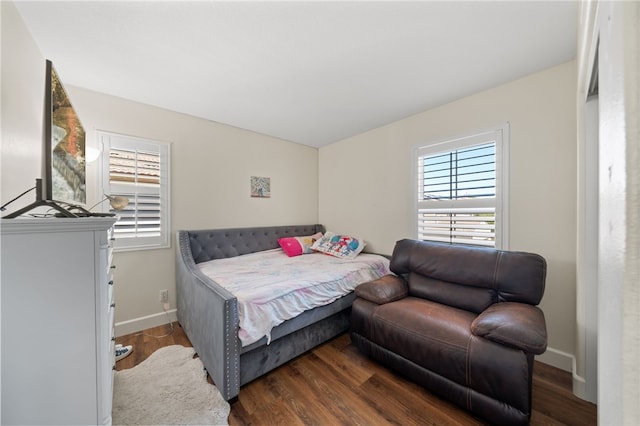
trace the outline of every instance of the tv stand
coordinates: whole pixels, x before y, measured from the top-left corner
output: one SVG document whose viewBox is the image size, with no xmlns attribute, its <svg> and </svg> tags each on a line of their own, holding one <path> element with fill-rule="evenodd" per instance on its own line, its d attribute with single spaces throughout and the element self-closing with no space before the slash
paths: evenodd
<svg viewBox="0 0 640 426">
<path fill-rule="evenodd" d="M 15 212 L 3 217 L 4 218 L 15 218 L 20 216 L 30 211 L 40 207 L 49 207 L 54 209 L 58 211 L 63 217 L 74 218 L 78 217 L 77 215 L 69 211 L 61 206 L 53 200 L 47 200 L 43 199 L 42 192 L 42 179 L 36 179 L 36 201 L 20 209 Z"/>
<path fill-rule="evenodd" d="M 55 201 L 47 200 L 38 200 L 33 203 L 15 212 L 3 217 L 4 218 L 15 218 L 20 216 L 30 211 L 40 207 L 45 207 L 47 206 L 56 210 L 65 217 L 72 218 L 78 217 L 77 215 L 65 209 L 59 205 Z"/>
</svg>

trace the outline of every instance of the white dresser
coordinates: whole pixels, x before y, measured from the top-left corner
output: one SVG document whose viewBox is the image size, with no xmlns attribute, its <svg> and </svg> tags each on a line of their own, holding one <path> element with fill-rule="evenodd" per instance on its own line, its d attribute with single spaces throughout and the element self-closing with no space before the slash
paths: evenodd
<svg viewBox="0 0 640 426">
<path fill-rule="evenodd" d="M 0 223 L 1 374 L 1 424 L 111 424 L 114 356 L 114 308 L 111 230 L 116 218 L 92 217 L 93 218 L 2 219 Z"/>
</svg>

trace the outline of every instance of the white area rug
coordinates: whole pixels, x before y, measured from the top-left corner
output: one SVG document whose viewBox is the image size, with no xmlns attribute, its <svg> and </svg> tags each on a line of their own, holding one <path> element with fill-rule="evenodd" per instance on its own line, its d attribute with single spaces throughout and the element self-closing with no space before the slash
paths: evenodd
<svg viewBox="0 0 640 426">
<path fill-rule="evenodd" d="M 115 372 L 112 419 L 114 425 L 228 425 L 229 405 L 222 397 L 216 387 L 208 383 L 203 365 L 199 358 L 193 358 L 195 350 L 179 345 L 174 345 L 158 349 L 144 361 L 133 368 Z"/>
</svg>

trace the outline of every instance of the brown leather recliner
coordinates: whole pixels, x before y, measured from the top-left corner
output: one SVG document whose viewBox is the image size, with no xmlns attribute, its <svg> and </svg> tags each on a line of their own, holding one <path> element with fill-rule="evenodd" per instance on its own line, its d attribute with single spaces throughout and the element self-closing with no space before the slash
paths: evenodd
<svg viewBox="0 0 640 426">
<path fill-rule="evenodd" d="M 405 375 L 417 383 L 468 410 L 478 417 L 496 424 L 528 424 L 531 413 L 531 396 L 534 355 L 544 353 L 547 343 L 546 325 L 543 312 L 537 307 L 545 291 L 546 260 L 537 254 L 444 244 L 405 239 L 397 242 L 392 255 L 390 269 L 394 274 L 357 286 L 352 311 L 351 340 L 362 352 Z"/>
</svg>

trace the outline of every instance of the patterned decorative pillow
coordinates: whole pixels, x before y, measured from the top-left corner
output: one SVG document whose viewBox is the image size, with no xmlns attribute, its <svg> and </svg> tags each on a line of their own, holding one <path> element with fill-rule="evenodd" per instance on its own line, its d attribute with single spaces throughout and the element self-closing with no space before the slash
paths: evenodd
<svg viewBox="0 0 640 426">
<path fill-rule="evenodd" d="M 361 239 L 346 235 L 341 235 L 330 232 L 326 232 L 323 237 L 318 240 L 312 245 L 311 249 L 317 251 L 341 258 L 353 259 L 365 248 L 365 242 Z"/>
<path fill-rule="evenodd" d="M 322 238 L 323 234 L 319 232 L 313 235 L 297 237 L 288 237 L 277 239 L 280 246 L 290 258 L 299 255 L 312 253 L 311 247 L 316 240 Z"/>
</svg>

